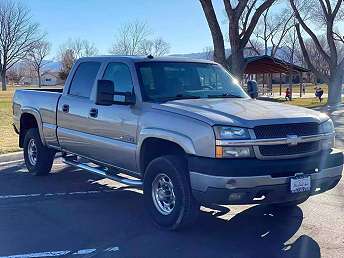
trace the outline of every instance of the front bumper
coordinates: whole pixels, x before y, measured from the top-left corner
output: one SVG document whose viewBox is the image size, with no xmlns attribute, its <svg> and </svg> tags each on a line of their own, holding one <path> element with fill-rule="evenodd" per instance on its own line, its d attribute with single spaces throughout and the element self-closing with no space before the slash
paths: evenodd
<svg viewBox="0 0 344 258">
<path fill-rule="evenodd" d="M 309 196 L 321 193 L 335 187 L 341 178 L 343 167 L 343 152 L 334 149 L 330 152 L 323 152 L 310 157 L 285 160 L 268 160 L 246 159 L 237 160 L 231 159 L 215 159 L 195 157 L 189 156 L 190 182 L 194 196 L 200 203 L 238 204 L 275 203 L 286 202 L 306 198 Z M 311 191 L 300 193 L 290 193 L 290 178 L 296 174 L 308 174 L 311 179 Z"/>
</svg>

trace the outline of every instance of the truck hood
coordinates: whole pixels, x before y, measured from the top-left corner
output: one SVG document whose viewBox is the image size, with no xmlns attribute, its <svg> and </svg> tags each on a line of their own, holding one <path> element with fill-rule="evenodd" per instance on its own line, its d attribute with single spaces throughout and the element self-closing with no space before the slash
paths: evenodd
<svg viewBox="0 0 344 258">
<path fill-rule="evenodd" d="M 246 98 L 217 98 L 215 99 L 197 99 L 177 100 L 171 101 L 161 104 L 153 104 L 153 108 L 175 113 L 197 119 L 205 122 L 211 125 L 231 125 L 252 128 L 258 125 L 271 124 L 279 124 L 305 122 L 315 122 L 320 123 L 325 121 L 329 118 L 326 114 L 305 108 L 279 103 L 267 101 L 263 101 Z"/>
</svg>

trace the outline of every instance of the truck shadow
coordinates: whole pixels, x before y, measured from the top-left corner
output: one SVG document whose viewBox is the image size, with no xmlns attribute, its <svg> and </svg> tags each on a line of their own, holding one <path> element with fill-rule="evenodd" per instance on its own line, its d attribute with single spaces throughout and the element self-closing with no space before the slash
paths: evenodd
<svg viewBox="0 0 344 258">
<path fill-rule="evenodd" d="M 256 257 L 309 257 L 316 258 L 320 257 L 320 248 L 316 241 L 309 236 L 296 234 L 300 227 L 303 220 L 303 211 L 298 207 L 287 210 L 278 210 L 262 205 L 252 206 L 240 212 L 236 213 L 225 206 L 211 206 L 212 210 L 201 211 L 198 219 L 194 226 L 179 232 L 167 232 L 156 227 L 151 221 L 148 213 L 144 207 L 142 194 L 129 188 L 122 187 L 116 188 L 97 183 L 100 178 L 66 167 L 47 177 L 37 178 L 25 173 L 19 173 L 14 177 L 8 177 L 10 194 L 17 193 L 21 190 L 27 193 L 33 192 L 71 192 L 93 190 L 103 191 L 99 194 L 46 197 L 12 201 L 3 205 L 0 226 L 4 231 L 0 235 L 1 246 L 0 251 L 9 254 L 18 253 L 25 253 L 32 249 L 41 251 L 54 250 L 78 250 L 84 248 L 94 248 L 98 251 L 89 256 L 96 257 L 106 257 L 105 249 L 111 246 L 118 246 L 119 251 L 111 254 L 111 257 L 198 257 Z M 49 241 L 42 247 L 42 239 L 49 235 Z M 2 180 L 12 173 L 0 174 Z M 5 209 L 5 205 L 10 205 L 10 209 Z M 9 194 L 2 188 L 3 194 Z"/>
</svg>

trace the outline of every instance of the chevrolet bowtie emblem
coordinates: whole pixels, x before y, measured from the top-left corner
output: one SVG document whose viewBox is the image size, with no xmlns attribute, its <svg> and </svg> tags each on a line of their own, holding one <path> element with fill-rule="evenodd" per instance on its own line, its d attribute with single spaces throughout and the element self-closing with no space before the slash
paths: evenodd
<svg viewBox="0 0 344 258">
<path fill-rule="evenodd" d="M 294 146 L 298 145 L 298 143 L 302 140 L 301 137 L 300 137 L 297 135 L 287 135 L 287 144 L 290 146 Z"/>
</svg>

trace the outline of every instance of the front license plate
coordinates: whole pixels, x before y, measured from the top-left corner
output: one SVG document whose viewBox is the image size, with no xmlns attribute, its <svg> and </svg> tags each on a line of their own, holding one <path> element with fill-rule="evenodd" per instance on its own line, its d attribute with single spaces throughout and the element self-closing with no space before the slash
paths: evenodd
<svg viewBox="0 0 344 258">
<path fill-rule="evenodd" d="M 290 189 L 292 193 L 296 193 L 310 191 L 311 187 L 311 183 L 310 176 L 306 176 L 302 175 L 303 176 L 296 176 L 290 179 Z"/>
</svg>

